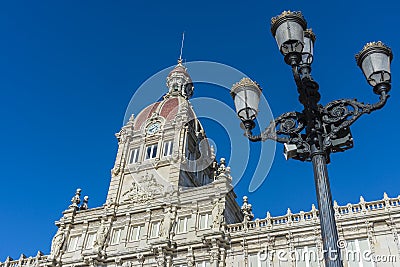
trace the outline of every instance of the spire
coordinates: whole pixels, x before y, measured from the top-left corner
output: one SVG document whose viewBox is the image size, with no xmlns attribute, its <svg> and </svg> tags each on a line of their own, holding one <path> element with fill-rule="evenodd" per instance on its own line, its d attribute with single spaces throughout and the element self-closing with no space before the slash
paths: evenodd
<svg viewBox="0 0 400 267">
<path fill-rule="evenodd" d="M 184 34 L 183 32 L 179 60 L 178 58 L 178 63 L 172 71 L 168 75 L 166 80 L 167 80 L 166 84 L 169 90 L 168 95 L 180 95 L 188 99 L 192 96 L 194 87 L 190 76 L 187 71 L 186 67 L 181 63 L 183 62 L 182 57 L 184 41 Z"/>
<path fill-rule="evenodd" d="M 180 56 L 178 60 L 178 64 L 181 63 L 182 63 L 183 45 L 184 47 L 184 36 L 185 32 L 183 32 L 182 35 L 182 39 L 180 52 Z"/>
</svg>

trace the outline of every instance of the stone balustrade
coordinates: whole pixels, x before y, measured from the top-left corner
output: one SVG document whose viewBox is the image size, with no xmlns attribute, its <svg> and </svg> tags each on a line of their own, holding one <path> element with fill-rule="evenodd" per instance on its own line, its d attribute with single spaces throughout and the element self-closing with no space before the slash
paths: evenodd
<svg viewBox="0 0 400 267">
<path fill-rule="evenodd" d="M 226 231 L 229 233 L 239 233 L 244 231 L 262 229 L 278 229 L 282 227 L 300 227 L 309 224 L 319 224 L 318 211 L 314 205 L 312 205 L 312 209 L 306 212 L 300 211 L 299 213 L 293 214 L 289 208 L 285 215 L 272 217 L 268 211 L 265 219 L 245 220 L 244 222 L 226 225 Z M 400 210 L 400 196 L 393 198 L 389 198 L 385 192 L 383 199 L 375 201 L 366 202 L 362 196 L 358 204 L 348 204 L 340 207 L 335 200 L 334 205 L 335 215 L 338 221 L 346 220 L 348 218 L 350 219 L 355 216 L 373 215 L 374 214 L 378 215 L 388 213 L 395 210 Z M 47 256 L 45 256 L 39 251 L 35 257 L 26 257 L 23 253 L 17 261 L 9 257 L 4 262 L 0 262 L 0 267 L 38 267 L 47 261 Z M 93 209 L 80 212 L 84 218 L 86 218 L 85 213 L 99 213 L 101 209 Z"/>
<path fill-rule="evenodd" d="M 275 227 L 286 226 L 299 226 L 305 223 L 314 222 L 314 223 L 319 221 L 318 215 L 318 211 L 313 204 L 311 211 L 306 212 L 302 211 L 296 214 L 292 214 L 289 208 L 286 215 L 271 217 L 268 211 L 266 218 L 262 219 L 227 225 L 227 231 L 230 233 L 239 232 L 245 230 L 260 228 L 264 228 L 271 229 Z M 393 198 L 389 198 L 385 192 L 383 199 L 375 201 L 366 202 L 363 197 L 360 197 L 360 202 L 356 204 L 348 204 L 340 207 L 335 200 L 334 205 L 335 215 L 338 220 L 341 220 L 351 216 L 357 215 L 370 214 L 376 212 L 388 211 L 400 208 L 400 196 Z"/>
<path fill-rule="evenodd" d="M 44 256 L 42 252 L 38 251 L 37 255 L 33 257 L 26 257 L 23 253 L 18 260 L 14 260 L 10 257 L 7 257 L 5 261 L 4 262 L 0 262 L 0 267 L 23 267 L 21 266 L 28 267 L 38 267 L 39 265 L 47 260 L 47 256 Z"/>
</svg>

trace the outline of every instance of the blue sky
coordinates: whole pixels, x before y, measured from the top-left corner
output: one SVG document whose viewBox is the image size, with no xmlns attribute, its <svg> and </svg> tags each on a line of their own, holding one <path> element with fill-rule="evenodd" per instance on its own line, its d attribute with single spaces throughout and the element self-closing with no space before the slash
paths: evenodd
<svg viewBox="0 0 400 267">
<path fill-rule="evenodd" d="M 393 81 L 392 96 L 384 109 L 363 117 L 351 128 L 356 147 L 344 153 L 332 155 L 329 171 L 333 196 L 341 204 L 358 201 L 361 194 L 368 200 L 381 199 L 385 190 L 392 198 L 400 194 L 399 180 L 397 132 L 400 128 L 397 120 L 399 103 L 398 82 L 399 70 L 397 58 L 400 45 L 398 22 L 399 2 L 393 0 L 382 2 L 368 1 L 204 1 L 199 2 L 181 1 L 9 1 L 0 3 L 0 109 L 2 121 L 0 135 L 2 178 L 0 229 L 0 261 L 4 261 L 7 255 L 17 259 L 21 253 L 31 256 L 40 250 L 48 254 L 52 237 L 56 230 L 54 223 L 68 206 L 76 188 L 80 187 L 90 197 L 89 206 L 94 207 L 104 204 L 117 146 L 114 135 L 121 127 L 127 106 L 136 89 L 147 79 L 159 71 L 176 63 L 182 30 L 186 32 L 184 55 L 186 61 L 203 60 L 224 63 L 240 70 L 261 84 L 270 107 L 275 116 L 287 111 L 301 110 L 289 68 L 285 64 L 269 31 L 269 19 L 285 10 L 301 10 L 317 36 L 313 75 L 320 84 L 321 104 L 340 98 L 356 98 L 370 103 L 377 99 L 355 63 L 354 56 L 367 41 L 381 40 L 393 48 L 394 56 L 392 65 Z M 289 206 L 294 212 L 309 210 L 316 201 L 311 164 L 283 160 L 282 147 L 278 145 L 273 165 L 263 185 L 253 193 L 248 192 L 249 180 L 258 157 L 257 153 L 253 154 L 248 169 L 235 190 L 240 204 L 242 195 L 248 195 L 256 217 L 263 218 L 268 209 L 274 215 L 284 214 Z M 204 125 L 209 137 L 222 144 L 218 146 L 218 158 L 229 152 L 229 143 L 219 127 L 212 127 L 214 122 L 205 120 Z M 218 98 L 232 107 L 232 101 L 226 90 L 198 85 L 194 97 L 205 96 Z"/>
</svg>

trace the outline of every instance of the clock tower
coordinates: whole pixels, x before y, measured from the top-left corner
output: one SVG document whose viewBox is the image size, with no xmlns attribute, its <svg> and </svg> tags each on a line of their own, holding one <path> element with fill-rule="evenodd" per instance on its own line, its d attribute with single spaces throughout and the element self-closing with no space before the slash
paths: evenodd
<svg viewBox="0 0 400 267">
<path fill-rule="evenodd" d="M 67 266 L 111 267 L 150 266 L 168 267 L 177 266 L 197 266 L 218 267 L 225 259 L 230 240 L 226 229 L 227 225 L 241 222 L 247 218 L 236 201 L 236 196 L 233 190 L 230 168 L 226 166 L 224 158 L 217 162 L 213 149 L 209 144 L 204 130 L 189 101 L 194 89 L 192 81 L 186 69 L 179 59 L 177 66 L 167 75 L 167 91 L 162 100 L 149 105 L 136 116 L 131 116 L 129 120 L 116 135 L 118 142 L 118 148 L 115 162 L 111 172 L 111 179 L 106 202 L 102 207 L 88 209 L 86 197 L 83 205 L 79 207 L 81 189 L 77 190 L 70 206 L 63 213 L 63 217 L 56 223 L 58 230 L 53 238 L 50 255 L 45 259 L 47 266 L 56 267 Z"/>
<path fill-rule="evenodd" d="M 227 187 L 226 192 L 232 191 L 232 201 L 235 197 L 231 185 L 231 177 L 223 159 L 221 163 L 216 162 L 213 147 L 209 144 L 205 132 L 192 107 L 189 100 L 193 93 L 194 87 L 191 78 L 181 60 L 167 76 L 166 83 L 168 90 L 161 101 L 151 104 L 145 108 L 136 116 L 132 115 L 128 122 L 116 136 L 118 140 L 118 150 L 114 167 L 111 172 L 112 176 L 107 198 L 107 202 L 114 202 L 120 205 L 126 204 L 143 203 L 153 199 L 163 203 L 169 202 L 168 198 L 176 195 L 183 191 L 212 184 L 223 171 Z M 234 216 L 228 216 L 233 220 L 241 220 L 240 210 L 235 201 L 231 204 L 236 210 Z"/>
</svg>

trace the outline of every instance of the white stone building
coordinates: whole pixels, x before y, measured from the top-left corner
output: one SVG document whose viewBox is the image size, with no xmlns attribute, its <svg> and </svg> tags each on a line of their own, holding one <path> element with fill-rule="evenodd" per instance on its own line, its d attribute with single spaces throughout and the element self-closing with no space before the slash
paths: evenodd
<svg viewBox="0 0 400 267">
<path fill-rule="evenodd" d="M 300 266 L 308 267 L 323 266 L 321 259 L 322 248 L 318 212 L 313 205 L 311 211 L 294 214 L 288 209 L 287 214 L 277 217 L 271 217 L 268 212 L 266 218 L 254 220 L 251 206 L 245 196 L 241 207 L 237 202 L 231 183 L 230 168 L 225 165 L 224 158 L 216 162 L 214 152 L 205 139 L 206 135 L 189 102 L 193 89 L 192 81 L 184 66 L 180 62 L 167 77 L 168 92 L 162 101 L 151 104 L 128 122 L 116 136 L 118 140 L 118 150 L 114 166 L 111 172 L 111 180 L 106 203 L 100 207 L 87 209 L 87 197 L 81 202 L 79 188 L 73 198 L 72 203 L 57 223 L 58 230 L 52 241 L 50 256 L 38 252 L 37 256 L 26 258 L 23 254 L 17 261 L 7 257 L 5 262 L 0 263 L 0 267 L 63 266 L 67 267 L 90 266 L 106 267 L 159 266 L 233 267 Z M 400 246 L 398 236 L 400 224 L 400 197 L 390 198 L 385 194 L 383 200 L 367 202 L 361 197 L 359 203 L 335 207 L 339 236 L 346 248 L 341 251 L 345 266 L 367 267 L 372 266 L 400 266 Z"/>
</svg>

